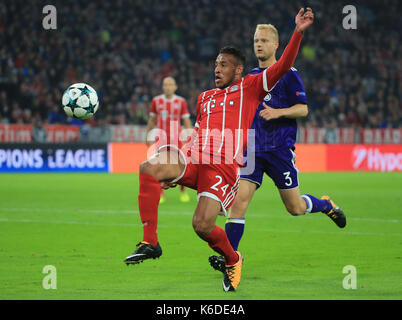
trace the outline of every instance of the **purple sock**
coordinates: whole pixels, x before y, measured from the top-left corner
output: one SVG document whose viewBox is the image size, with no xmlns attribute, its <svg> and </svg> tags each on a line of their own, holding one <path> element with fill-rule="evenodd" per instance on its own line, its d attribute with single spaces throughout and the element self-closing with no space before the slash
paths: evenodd
<svg viewBox="0 0 402 320">
<path fill-rule="evenodd" d="M 328 213 L 332 208 L 330 201 L 323 199 L 319 199 L 311 195 L 307 194 L 301 196 L 305 201 L 307 205 L 306 213 L 321 212 Z"/>
<path fill-rule="evenodd" d="M 242 237 L 244 231 L 245 223 L 245 218 L 228 218 L 225 224 L 225 230 L 228 238 L 234 250 L 237 251 L 239 243 Z"/>
</svg>

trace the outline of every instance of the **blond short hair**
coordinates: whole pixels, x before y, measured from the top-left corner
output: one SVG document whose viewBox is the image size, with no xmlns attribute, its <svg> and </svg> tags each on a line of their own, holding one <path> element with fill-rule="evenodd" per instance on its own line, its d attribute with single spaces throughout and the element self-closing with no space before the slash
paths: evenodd
<svg viewBox="0 0 402 320">
<path fill-rule="evenodd" d="M 259 30 L 270 30 L 274 36 L 274 39 L 277 41 L 279 41 L 279 35 L 277 29 L 271 24 L 257 24 L 255 32 L 257 32 Z"/>
</svg>

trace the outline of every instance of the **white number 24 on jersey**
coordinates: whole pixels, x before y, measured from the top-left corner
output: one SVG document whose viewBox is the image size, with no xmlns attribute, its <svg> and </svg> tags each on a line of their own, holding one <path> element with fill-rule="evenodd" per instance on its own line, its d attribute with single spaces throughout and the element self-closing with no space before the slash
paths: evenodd
<svg viewBox="0 0 402 320">
<path fill-rule="evenodd" d="M 216 190 L 214 191 L 219 191 L 218 187 L 222 182 L 223 180 L 221 176 L 217 175 L 218 176 L 214 176 L 218 179 L 218 182 L 212 186 L 211 185 L 211 189 Z M 227 189 L 229 186 L 229 184 L 226 184 L 226 185 L 220 188 L 223 194 L 223 196 L 225 196 Z"/>
</svg>

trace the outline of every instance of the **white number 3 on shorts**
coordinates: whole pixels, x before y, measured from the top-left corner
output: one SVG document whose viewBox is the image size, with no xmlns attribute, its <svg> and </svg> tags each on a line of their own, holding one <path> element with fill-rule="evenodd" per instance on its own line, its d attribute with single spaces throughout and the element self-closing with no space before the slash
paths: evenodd
<svg viewBox="0 0 402 320">
<path fill-rule="evenodd" d="M 285 177 L 285 182 L 286 180 L 285 185 L 287 186 L 291 186 L 292 184 L 292 180 L 290 176 L 290 171 L 286 172 L 283 173 L 283 174 Z"/>
</svg>

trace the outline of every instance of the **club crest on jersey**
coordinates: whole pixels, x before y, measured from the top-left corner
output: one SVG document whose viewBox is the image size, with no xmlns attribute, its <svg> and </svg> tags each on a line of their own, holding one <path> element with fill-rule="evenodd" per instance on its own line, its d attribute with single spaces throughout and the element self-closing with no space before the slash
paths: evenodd
<svg viewBox="0 0 402 320">
<path fill-rule="evenodd" d="M 238 85 L 235 85 L 231 87 L 229 91 L 229 92 L 233 92 L 239 89 Z"/>
<path fill-rule="evenodd" d="M 271 99 L 271 95 L 269 92 L 264 98 L 265 101 L 270 101 Z"/>
</svg>

